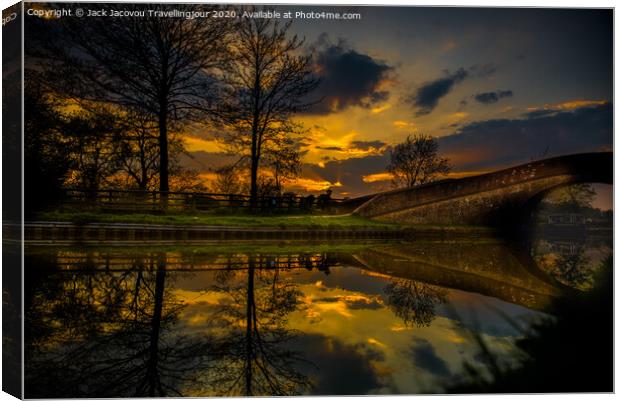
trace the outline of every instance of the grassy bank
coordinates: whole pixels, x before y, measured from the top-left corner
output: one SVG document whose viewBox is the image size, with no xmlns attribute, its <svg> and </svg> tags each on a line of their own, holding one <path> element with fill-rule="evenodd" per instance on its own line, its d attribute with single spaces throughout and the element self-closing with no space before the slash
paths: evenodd
<svg viewBox="0 0 620 401">
<path fill-rule="evenodd" d="M 333 216 L 329 215 L 285 215 L 267 216 L 246 214 L 226 215 L 202 214 L 165 214 L 161 215 L 143 214 L 120 214 L 85 212 L 66 212 L 55 211 L 38 214 L 37 220 L 44 221 L 60 221 L 80 223 L 125 223 L 148 224 L 167 224 L 216 226 L 253 227 L 316 227 L 320 228 L 335 227 L 368 227 L 399 228 L 399 225 L 389 223 L 373 221 L 356 216 L 346 215 Z"/>
</svg>

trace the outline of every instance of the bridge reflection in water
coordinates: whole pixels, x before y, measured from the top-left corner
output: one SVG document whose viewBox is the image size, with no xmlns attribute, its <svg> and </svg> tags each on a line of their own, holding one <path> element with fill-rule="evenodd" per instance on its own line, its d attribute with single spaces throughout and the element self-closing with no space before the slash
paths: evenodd
<svg viewBox="0 0 620 401">
<path fill-rule="evenodd" d="M 123 250 L 98 251 L 58 252 L 57 262 L 61 270 L 75 272 L 115 271 L 126 272 L 136 269 L 136 265 L 151 266 L 163 258 L 167 272 L 229 271 L 248 270 L 251 259 L 254 268 L 258 270 L 316 269 L 329 274 L 330 267 L 349 266 L 361 268 L 368 271 L 443 287 L 479 293 L 533 309 L 542 310 L 551 299 L 562 294 L 567 288 L 539 269 L 525 249 L 496 241 L 482 242 L 434 242 L 422 242 L 377 244 L 348 251 L 307 252 L 303 251 L 246 254 L 242 253 L 181 252 L 151 253 L 129 255 Z M 143 256 L 143 262 L 135 262 Z"/>
<path fill-rule="evenodd" d="M 422 365 L 422 356 L 446 344 L 432 346 L 433 337 L 409 337 L 415 358 L 401 361 L 403 351 L 394 352 L 402 341 L 391 338 L 401 332 L 424 336 L 426 332 L 451 330 L 440 305 L 451 301 L 457 308 L 464 299 L 497 299 L 532 310 L 544 311 L 549 302 L 569 290 L 537 268 L 528 253 L 495 241 L 481 242 L 428 242 L 372 244 L 336 247 L 273 248 L 254 251 L 248 248 L 211 250 L 198 248 L 158 249 L 28 249 L 26 260 L 26 374 L 28 397 L 74 397 L 336 394 L 363 394 L 372 390 L 353 378 L 346 382 L 348 373 L 337 373 L 351 364 L 369 367 L 363 372 L 350 371 L 350 375 L 372 374 L 378 388 L 385 384 L 375 365 L 384 365 L 385 372 L 409 366 L 411 376 Z M 446 378 L 449 373 L 458 371 L 462 355 L 472 354 L 452 332 L 438 337 L 454 338 L 455 358 L 434 356 L 432 374 Z M 347 343 L 348 327 L 358 322 L 362 325 L 355 335 L 366 335 L 355 347 Z M 413 387 L 408 379 L 392 388 L 392 393 L 434 391 Z M 383 334 L 367 335 L 377 330 L 371 319 L 391 322 Z M 327 334 L 340 320 L 346 321 L 331 338 Z M 339 374 L 337 382 L 329 378 L 330 374 Z"/>
</svg>

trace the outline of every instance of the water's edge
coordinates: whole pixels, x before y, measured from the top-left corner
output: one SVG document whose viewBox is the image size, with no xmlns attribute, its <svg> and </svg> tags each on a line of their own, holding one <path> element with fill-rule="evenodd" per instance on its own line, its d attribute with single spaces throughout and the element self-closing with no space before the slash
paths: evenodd
<svg viewBox="0 0 620 401">
<path fill-rule="evenodd" d="M 320 240 L 387 240 L 421 238 L 452 238 L 465 237 L 469 238 L 492 237 L 496 232 L 491 228 L 471 226 L 432 226 L 399 228 L 366 226 L 336 227 L 293 226 L 263 227 L 177 225 L 136 224 L 120 223 L 97 223 L 79 224 L 68 222 L 27 222 L 24 226 L 24 241 L 28 244 L 36 245 L 89 244 L 124 244 L 128 245 L 143 244 L 196 243 L 238 241 L 297 241 Z M 18 230 L 19 225 L 3 224 L 3 239 L 10 240 Z"/>
</svg>

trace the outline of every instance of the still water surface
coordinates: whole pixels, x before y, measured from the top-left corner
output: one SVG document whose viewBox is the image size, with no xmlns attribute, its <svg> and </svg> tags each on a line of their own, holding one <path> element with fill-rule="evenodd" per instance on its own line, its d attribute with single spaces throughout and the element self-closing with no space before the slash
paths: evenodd
<svg viewBox="0 0 620 401">
<path fill-rule="evenodd" d="M 407 243 L 313 244 L 302 246 L 255 246 L 143 248 L 30 248 L 26 255 L 26 397 L 95 397 L 329 394 L 402 394 L 440 392 L 464 375 L 464 363 L 483 365 L 480 348 L 474 339 L 481 338 L 502 364 L 515 364 L 514 342 L 527 324 L 545 315 L 546 305 L 573 288 L 586 289 L 597 264 L 612 251 L 609 240 L 589 241 L 540 238 L 525 248 L 496 241 L 419 241 Z"/>
</svg>

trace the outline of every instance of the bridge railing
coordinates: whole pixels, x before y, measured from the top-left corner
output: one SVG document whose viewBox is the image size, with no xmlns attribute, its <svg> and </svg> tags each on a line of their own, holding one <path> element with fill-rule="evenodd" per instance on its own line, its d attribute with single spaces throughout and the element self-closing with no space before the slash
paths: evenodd
<svg viewBox="0 0 620 401">
<path fill-rule="evenodd" d="M 251 209 L 250 195 L 197 192 L 177 192 L 173 191 L 165 192 L 158 191 L 118 190 L 114 189 L 104 190 L 66 189 L 61 205 L 63 209 L 100 209 L 123 212 L 155 212 L 164 210 L 177 211 L 205 211 L 226 208 L 233 210 Z M 330 198 L 324 195 L 314 196 L 285 195 L 281 196 L 258 196 L 255 208 L 260 211 L 281 213 L 296 212 L 310 212 L 316 210 L 326 210 L 334 207 L 344 199 Z"/>
</svg>

